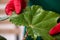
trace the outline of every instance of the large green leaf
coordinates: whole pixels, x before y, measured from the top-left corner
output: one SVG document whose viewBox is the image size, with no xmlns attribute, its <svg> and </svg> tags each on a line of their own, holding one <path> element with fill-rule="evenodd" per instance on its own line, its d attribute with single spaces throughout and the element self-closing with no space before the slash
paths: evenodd
<svg viewBox="0 0 60 40">
<path fill-rule="evenodd" d="M 43 7 L 37 6 L 33 5 L 35 6 L 27 7 L 20 15 L 13 17 L 11 17 L 10 20 L 11 22 L 17 25 L 23 25 L 27 27 L 28 33 L 29 34 L 35 37 L 38 36 L 43 36 L 41 37 L 45 40 L 53 40 L 54 38 L 53 37 L 49 35 L 49 31 L 57 22 L 57 20 L 60 15 L 60 14 L 54 13 L 56 12 L 48 11 L 41 8 Z M 12 16 L 13 16 L 13 15 L 12 14 Z M 57 37 L 58 37 L 58 36 L 57 35 Z"/>
</svg>

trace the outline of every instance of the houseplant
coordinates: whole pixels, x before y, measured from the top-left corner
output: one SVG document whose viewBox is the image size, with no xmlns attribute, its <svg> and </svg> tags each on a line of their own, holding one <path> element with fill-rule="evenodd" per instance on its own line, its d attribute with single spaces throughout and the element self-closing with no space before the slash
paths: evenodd
<svg viewBox="0 0 60 40">
<path fill-rule="evenodd" d="M 25 10 L 24 8 L 23 12 L 19 15 L 16 15 L 14 12 L 13 14 L 10 18 L 10 21 L 16 25 L 19 26 L 24 25 L 22 26 L 26 26 L 28 33 L 28 35 L 31 35 L 34 39 L 35 40 L 37 36 L 41 36 L 43 39 L 44 40 L 54 40 L 55 38 L 55 36 L 53 37 L 49 35 L 49 31 L 53 26 L 57 24 L 57 21 L 60 15 L 60 14 L 59 14 L 55 12 L 45 10 L 40 6 L 36 5 L 38 6 L 34 5 L 30 7 L 29 5 Z M 58 39 L 58 34 L 57 37 Z"/>
</svg>

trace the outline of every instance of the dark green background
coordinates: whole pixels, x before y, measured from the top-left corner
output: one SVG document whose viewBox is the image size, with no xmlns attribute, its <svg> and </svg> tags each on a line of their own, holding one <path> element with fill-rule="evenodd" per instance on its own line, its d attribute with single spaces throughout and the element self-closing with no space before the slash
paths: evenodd
<svg viewBox="0 0 60 40">
<path fill-rule="evenodd" d="M 29 0 L 29 4 L 27 5 L 31 6 L 34 5 L 38 5 L 42 6 L 45 10 L 49 10 L 54 11 L 60 13 L 60 0 Z"/>
</svg>

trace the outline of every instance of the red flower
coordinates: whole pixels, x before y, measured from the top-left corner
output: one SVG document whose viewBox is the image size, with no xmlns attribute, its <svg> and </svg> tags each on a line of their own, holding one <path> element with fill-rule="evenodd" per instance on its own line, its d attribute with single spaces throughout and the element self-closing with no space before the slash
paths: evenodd
<svg viewBox="0 0 60 40">
<path fill-rule="evenodd" d="M 54 35 L 60 33 L 60 23 L 59 23 L 53 27 L 49 32 L 50 35 Z"/>
<path fill-rule="evenodd" d="M 11 15 L 13 13 L 11 12 L 15 10 L 14 7 L 13 0 L 12 0 L 10 1 L 9 2 L 7 6 L 6 5 L 5 11 L 7 15 Z"/>
<path fill-rule="evenodd" d="M 12 12 L 15 11 L 17 13 L 15 14 L 20 14 L 20 12 L 26 7 L 26 3 L 25 0 L 10 0 L 7 5 L 5 9 L 6 14 L 8 15 L 12 15 Z"/>
<path fill-rule="evenodd" d="M 24 5 L 20 3 L 22 3 L 22 0 L 15 0 L 14 3 L 15 10 L 18 15 L 20 11 L 21 13 L 22 6 L 20 5 Z"/>
</svg>

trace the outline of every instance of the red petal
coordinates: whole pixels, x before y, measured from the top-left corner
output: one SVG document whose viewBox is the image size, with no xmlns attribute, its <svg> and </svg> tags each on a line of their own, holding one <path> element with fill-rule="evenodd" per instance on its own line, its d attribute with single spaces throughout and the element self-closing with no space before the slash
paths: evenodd
<svg viewBox="0 0 60 40">
<path fill-rule="evenodd" d="M 6 7 L 5 10 L 6 14 L 8 15 L 12 15 L 12 11 L 14 11 L 14 9 L 13 0 L 9 1 L 9 2 Z"/>
<path fill-rule="evenodd" d="M 60 31 L 60 23 L 57 24 L 57 25 L 52 28 L 49 32 L 50 35 L 54 35 L 59 33 Z"/>
<path fill-rule="evenodd" d="M 14 0 L 14 4 L 15 10 L 17 14 L 20 14 L 22 8 L 21 7 L 21 0 Z"/>
</svg>

